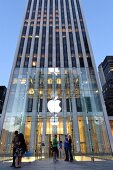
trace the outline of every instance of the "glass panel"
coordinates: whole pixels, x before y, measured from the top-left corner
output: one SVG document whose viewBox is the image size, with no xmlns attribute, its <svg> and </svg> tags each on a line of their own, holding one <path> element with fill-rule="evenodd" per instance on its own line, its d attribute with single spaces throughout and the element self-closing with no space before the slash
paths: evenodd
<svg viewBox="0 0 113 170">
<path fill-rule="evenodd" d="M 78 117 L 78 124 L 79 128 L 80 140 L 81 151 L 82 153 L 86 153 L 86 141 L 85 132 L 85 128 L 84 124 L 83 117 Z"/>
<path fill-rule="evenodd" d="M 113 120 L 110 120 L 110 124 L 112 135 L 113 137 Z"/>
<path fill-rule="evenodd" d="M 30 117 L 26 117 L 25 128 L 24 136 L 25 134 L 25 140 L 27 145 L 28 151 L 30 148 L 29 147 L 30 141 L 31 127 L 32 118 Z"/>
</svg>

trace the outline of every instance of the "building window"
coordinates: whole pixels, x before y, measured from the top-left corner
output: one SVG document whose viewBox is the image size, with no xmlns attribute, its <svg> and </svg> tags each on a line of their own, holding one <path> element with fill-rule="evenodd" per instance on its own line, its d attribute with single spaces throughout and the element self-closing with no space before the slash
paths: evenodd
<svg viewBox="0 0 113 170">
<path fill-rule="evenodd" d="M 46 12 L 47 4 L 47 0 L 45 0 L 44 3 L 44 8 L 43 21 L 43 26 L 42 35 L 41 46 L 41 50 L 40 63 L 40 67 L 44 67 L 45 61 L 45 49 L 46 35 L 46 21 L 47 17 Z M 41 15 L 40 18 L 41 20 Z M 44 27 L 44 25 L 45 25 L 45 26 Z M 38 32 L 38 34 L 39 34 L 39 33 Z"/>
<path fill-rule="evenodd" d="M 69 100 L 71 99 L 66 99 L 66 102 L 67 112 L 70 112 L 70 104 Z"/>
<path fill-rule="evenodd" d="M 30 54 L 31 44 L 32 38 L 28 38 L 27 46 L 26 50 L 26 54 Z"/>
<path fill-rule="evenodd" d="M 85 102 L 87 110 L 87 112 L 92 112 L 91 100 L 90 97 L 85 97 Z"/>
<path fill-rule="evenodd" d="M 37 103 L 37 112 L 42 112 L 43 103 L 43 99 L 39 99 L 39 101 Z"/>
<path fill-rule="evenodd" d="M 32 112 L 33 102 L 33 98 L 28 98 L 27 108 L 27 112 Z"/>
<path fill-rule="evenodd" d="M 79 58 L 80 66 L 80 67 L 84 67 L 84 62 L 83 57 L 81 57 Z"/>
<path fill-rule="evenodd" d="M 81 99 L 80 98 L 76 98 L 76 102 L 77 112 L 82 112 L 82 108 Z"/>
<path fill-rule="evenodd" d="M 92 67 L 92 62 L 90 57 L 87 58 L 88 66 L 88 67 Z"/>
<path fill-rule="evenodd" d="M 36 67 L 37 62 L 33 61 L 32 63 L 32 67 Z"/>
</svg>

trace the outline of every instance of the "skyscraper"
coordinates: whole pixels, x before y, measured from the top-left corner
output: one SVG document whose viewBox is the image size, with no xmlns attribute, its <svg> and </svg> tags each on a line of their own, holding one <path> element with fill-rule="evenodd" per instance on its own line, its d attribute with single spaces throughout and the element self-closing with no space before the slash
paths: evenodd
<svg viewBox="0 0 113 170">
<path fill-rule="evenodd" d="M 10 78 L 2 119 L 3 121 L 3 128 L 1 138 L 1 144 L 0 149 L 2 153 L 9 153 L 11 149 L 10 146 L 12 139 L 13 131 L 18 130 L 24 134 L 28 147 L 33 154 L 40 156 L 42 153 L 44 157 L 49 157 L 49 146 L 54 134 L 57 134 L 58 139 L 62 141 L 64 140 L 64 135 L 69 133 L 72 137 L 73 145 L 73 154 L 107 154 L 112 152 L 112 145 L 110 129 L 99 84 L 94 60 L 89 40 L 86 26 L 79 0 L 28 0 L 28 2 L 24 20 L 18 43 Z"/>
<path fill-rule="evenodd" d="M 2 112 L 2 111 L 4 103 L 6 93 L 7 89 L 5 86 L 0 86 L 0 115 Z M 0 116 L 1 118 L 1 115 Z"/>
<path fill-rule="evenodd" d="M 110 124 L 112 132 L 112 137 L 113 135 L 113 116 L 112 118 L 113 114 L 113 56 L 106 56 L 103 62 L 99 65 L 98 70 L 99 68 L 99 74 L 102 87 L 102 90 L 105 103 L 106 107 L 107 113 L 109 117 Z"/>
</svg>

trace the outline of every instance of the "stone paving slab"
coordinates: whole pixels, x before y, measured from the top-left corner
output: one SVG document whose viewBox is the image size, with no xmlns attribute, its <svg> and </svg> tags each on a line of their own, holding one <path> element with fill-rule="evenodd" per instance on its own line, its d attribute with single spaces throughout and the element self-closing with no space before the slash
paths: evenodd
<svg viewBox="0 0 113 170">
<path fill-rule="evenodd" d="M 22 163 L 22 168 L 20 169 L 25 170 L 113 170 L 113 161 L 107 161 L 91 162 L 84 162 L 78 161 L 80 162 L 75 161 L 71 163 L 72 162 L 66 162 L 62 160 L 60 160 L 55 163 L 54 164 L 52 159 L 47 159 L 49 160 L 40 160 L 30 163 Z M 0 170 L 13 170 L 18 168 L 14 168 L 10 167 L 11 163 L 7 162 L 1 162 L 0 165 Z"/>
</svg>

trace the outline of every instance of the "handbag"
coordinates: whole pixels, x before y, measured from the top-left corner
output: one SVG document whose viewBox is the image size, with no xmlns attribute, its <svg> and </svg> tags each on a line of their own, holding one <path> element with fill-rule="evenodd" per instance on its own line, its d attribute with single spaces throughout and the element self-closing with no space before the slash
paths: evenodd
<svg viewBox="0 0 113 170">
<path fill-rule="evenodd" d="M 29 157 L 33 156 L 33 153 L 29 151 L 26 151 L 24 155 L 25 157 Z"/>
</svg>

